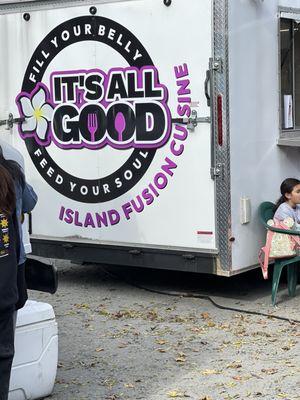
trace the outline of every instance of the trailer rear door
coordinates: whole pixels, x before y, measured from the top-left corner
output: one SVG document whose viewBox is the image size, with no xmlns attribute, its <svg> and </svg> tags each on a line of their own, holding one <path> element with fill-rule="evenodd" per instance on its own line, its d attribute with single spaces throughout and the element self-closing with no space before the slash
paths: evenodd
<svg viewBox="0 0 300 400">
<path fill-rule="evenodd" d="M 85 240 L 107 243 L 167 248 L 181 248 L 209 252 L 215 250 L 215 189 L 210 174 L 211 158 L 211 127 L 209 122 L 198 123 L 193 131 L 187 130 L 185 125 L 178 123 L 196 110 L 198 117 L 210 117 L 210 111 L 204 93 L 204 82 L 212 47 L 211 0 L 194 0 L 173 2 L 163 1 L 95 1 L 93 7 L 86 5 L 70 6 L 66 3 L 27 4 L 10 9 L 1 5 L 0 28 L 1 61 L 0 66 L 0 120 L 6 119 L 11 112 L 14 118 L 24 118 L 23 122 L 13 124 L 13 128 L 8 131 L 1 125 L 1 133 L 21 151 L 25 158 L 28 179 L 39 194 L 39 202 L 33 214 L 32 224 L 33 234 L 39 237 Z"/>
</svg>

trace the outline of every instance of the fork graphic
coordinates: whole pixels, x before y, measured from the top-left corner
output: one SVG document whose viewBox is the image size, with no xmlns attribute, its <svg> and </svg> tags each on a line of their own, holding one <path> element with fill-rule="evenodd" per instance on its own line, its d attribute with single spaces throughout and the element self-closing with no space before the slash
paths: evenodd
<svg viewBox="0 0 300 400">
<path fill-rule="evenodd" d="M 97 115 L 96 113 L 91 113 L 89 114 L 88 115 L 88 131 L 90 132 L 91 136 L 91 141 L 94 142 L 95 142 L 95 134 L 98 128 L 98 124 Z"/>
</svg>

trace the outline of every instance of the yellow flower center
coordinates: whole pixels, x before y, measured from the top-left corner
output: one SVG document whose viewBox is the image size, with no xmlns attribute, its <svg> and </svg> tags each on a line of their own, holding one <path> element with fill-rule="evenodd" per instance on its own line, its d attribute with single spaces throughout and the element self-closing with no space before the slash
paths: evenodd
<svg viewBox="0 0 300 400">
<path fill-rule="evenodd" d="M 34 115 L 37 120 L 40 120 L 42 117 L 42 110 L 39 108 L 38 108 L 34 110 Z"/>
</svg>

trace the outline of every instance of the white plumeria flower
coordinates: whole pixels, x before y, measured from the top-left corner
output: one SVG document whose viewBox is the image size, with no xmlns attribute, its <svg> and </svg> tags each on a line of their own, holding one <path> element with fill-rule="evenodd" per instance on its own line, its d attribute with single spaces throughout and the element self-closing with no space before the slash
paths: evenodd
<svg viewBox="0 0 300 400">
<path fill-rule="evenodd" d="M 45 90 L 41 87 L 33 96 L 30 101 L 29 97 L 24 96 L 19 99 L 22 110 L 24 115 L 26 119 L 22 124 L 22 132 L 25 133 L 31 132 L 35 132 L 38 138 L 43 141 L 46 139 L 47 130 L 48 126 L 48 121 L 51 121 L 53 110 L 52 106 L 46 102 L 46 94 Z"/>
</svg>

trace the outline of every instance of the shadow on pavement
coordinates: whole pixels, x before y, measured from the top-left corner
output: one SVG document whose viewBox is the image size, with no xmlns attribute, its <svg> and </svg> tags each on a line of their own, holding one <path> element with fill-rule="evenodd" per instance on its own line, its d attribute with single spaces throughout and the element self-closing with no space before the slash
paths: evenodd
<svg viewBox="0 0 300 400">
<path fill-rule="evenodd" d="M 271 293 L 271 280 L 266 281 L 262 278 L 261 271 L 258 269 L 228 278 L 214 275 L 189 273 L 173 271 L 143 269 L 118 267 L 106 267 L 108 271 L 125 280 L 131 282 L 157 290 L 168 290 L 182 292 L 196 293 L 213 296 L 223 297 L 233 299 L 239 299 L 247 297 L 248 300 L 255 300 L 265 296 Z"/>
<path fill-rule="evenodd" d="M 114 281 L 122 281 L 127 284 L 139 286 L 147 289 L 165 292 L 167 291 L 197 294 L 220 297 L 235 300 L 258 301 L 271 297 L 272 265 L 269 270 L 269 280 L 264 280 L 259 268 L 237 275 L 230 277 L 225 277 L 207 274 L 198 274 L 194 273 L 131 267 L 94 264 L 85 264 L 79 265 L 71 264 L 72 268 L 66 271 L 69 279 L 76 278 L 79 274 L 86 283 L 94 284 L 104 279 L 110 279 Z M 283 272 L 278 293 L 279 297 L 282 297 L 282 301 L 286 301 L 290 298 L 285 294 L 287 284 L 285 270 Z M 296 294 L 300 294 L 298 289 Z"/>
<path fill-rule="evenodd" d="M 143 268 L 94 264 L 71 264 L 61 269 L 58 265 L 60 279 L 74 288 L 75 282 L 88 287 L 95 286 L 101 291 L 101 286 L 108 283 L 112 291 L 124 290 L 131 286 L 164 294 L 175 293 L 184 296 L 188 294 L 192 295 L 209 296 L 219 305 L 250 310 L 297 319 L 299 306 L 300 292 L 300 286 L 296 292 L 296 297 L 292 298 L 288 296 L 285 270 L 283 273 L 277 297 L 277 305 L 274 309 L 271 303 L 272 266 L 269 270 L 269 279 L 264 281 L 260 268 L 227 278 L 214 275 Z"/>
</svg>

